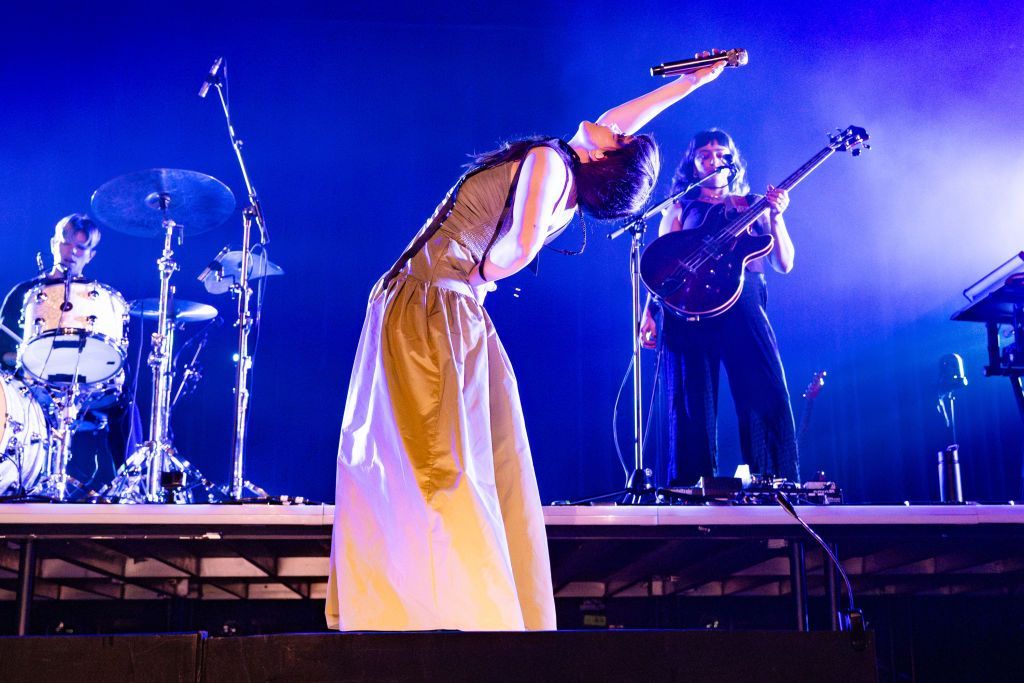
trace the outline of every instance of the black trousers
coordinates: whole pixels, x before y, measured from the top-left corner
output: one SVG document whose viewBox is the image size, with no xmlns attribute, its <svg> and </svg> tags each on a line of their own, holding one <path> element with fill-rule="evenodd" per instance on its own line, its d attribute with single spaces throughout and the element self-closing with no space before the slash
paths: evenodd
<svg viewBox="0 0 1024 683">
<path fill-rule="evenodd" d="M 669 482 L 674 485 L 692 485 L 702 476 L 716 475 L 718 458 L 717 419 L 720 369 L 724 366 L 737 412 L 743 463 L 749 464 L 752 472 L 776 475 L 798 482 L 798 459 L 794 420 L 787 385 L 775 335 L 766 313 L 767 293 L 763 274 L 747 272 L 741 297 L 727 312 L 719 316 L 695 322 L 688 322 L 668 312 L 664 313 L 661 333 L 668 428 Z"/>
</svg>

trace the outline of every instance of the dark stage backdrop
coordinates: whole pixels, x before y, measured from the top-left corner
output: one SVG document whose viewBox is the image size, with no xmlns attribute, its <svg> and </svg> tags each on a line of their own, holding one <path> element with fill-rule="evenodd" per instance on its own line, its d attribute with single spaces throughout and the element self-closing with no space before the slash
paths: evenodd
<svg viewBox="0 0 1024 683">
<path fill-rule="evenodd" d="M 468 152 L 488 150 L 503 138 L 539 132 L 569 136 L 579 121 L 655 86 L 647 67 L 709 47 L 747 47 L 751 65 L 727 73 L 651 125 L 664 153 L 662 193 L 690 134 L 715 124 L 732 132 L 748 159 L 755 190 L 782 179 L 824 145 L 827 130 L 856 123 L 870 130 L 875 149 L 860 158 L 834 157 L 795 191 L 787 218 L 797 247 L 796 271 L 770 277 L 770 304 L 799 418 L 801 391 L 817 368 L 829 371 L 802 454 L 803 473 L 823 469 L 843 485 L 854 502 L 932 498 L 935 452 L 948 442 L 934 404 L 938 357 L 951 351 L 963 354 L 971 381 L 958 402 L 965 487 L 969 498 L 1002 500 L 1019 496 L 1023 435 L 1006 380 L 983 378 L 984 330 L 947 319 L 963 302 L 960 290 L 1024 247 L 1024 134 L 1018 122 L 1024 99 L 1020 77 L 1022 13 L 1002 3 L 891 3 L 681 2 L 406 3 L 342 9 L 327 3 L 292 2 L 284 9 L 182 9 L 141 17 L 126 9 L 56 7 L 31 17 L 4 16 L 0 48 L 0 277 L 5 287 L 34 274 L 34 252 L 45 249 L 53 222 L 67 212 L 86 209 L 93 189 L 122 173 L 153 167 L 187 168 L 217 176 L 243 201 L 244 189 L 216 98 L 200 100 L 195 92 L 215 56 L 227 57 L 233 117 L 270 224 L 270 256 L 287 274 L 269 282 L 256 356 L 248 476 L 271 491 L 332 501 L 336 442 L 347 382 L 370 286 L 395 258 L 460 172 Z M 586 254 L 578 259 L 545 254 L 540 274 L 503 282 L 487 302 L 517 371 L 544 500 L 613 490 L 624 481 L 612 442 L 612 408 L 630 354 L 628 243 L 606 241 L 597 225 Z M 204 359 L 205 379 L 173 417 L 178 449 L 217 481 L 227 480 L 231 434 L 233 330 L 216 330 Z M 107 232 L 89 273 L 133 298 L 156 295 L 159 242 Z M 226 225 L 183 244 L 177 296 L 214 304 L 230 319 L 231 300 L 205 294 L 194 277 L 223 245 L 240 243 L 238 212 Z M 738 462 L 734 419 L 727 394 L 722 399 L 723 470 Z M 625 396 L 620 429 L 628 458 L 629 396 Z"/>
</svg>

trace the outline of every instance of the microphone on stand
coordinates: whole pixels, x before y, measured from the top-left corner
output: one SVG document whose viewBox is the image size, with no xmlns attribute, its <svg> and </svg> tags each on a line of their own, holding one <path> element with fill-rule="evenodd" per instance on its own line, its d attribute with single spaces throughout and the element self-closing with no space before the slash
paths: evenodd
<svg viewBox="0 0 1024 683">
<path fill-rule="evenodd" d="M 642 223 L 667 208 L 670 204 L 724 171 L 730 172 L 730 182 L 739 169 L 734 162 L 731 154 L 723 155 L 724 165 L 716 168 L 706 175 L 695 181 L 688 187 L 631 220 L 626 221 L 623 225 L 607 234 L 608 240 L 614 240 L 628 231 L 634 230 L 638 223 Z"/>
<path fill-rule="evenodd" d="M 211 86 L 220 81 L 219 73 L 222 67 L 224 61 L 224 57 L 218 57 L 211 67 L 207 75 L 198 92 L 199 98 L 205 98 L 207 95 Z"/>
<path fill-rule="evenodd" d="M 225 246 L 204 269 L 196 279 L 200 282 L 205 283 L 207 279 L 210 275 L 215 273 L 218 280 L 223 276 L 223 269 L 222 260 L 230 250 L 230 246 Z"/>
<path fill-rule="evenodd" d="M 748 64 L 748 52 L 744 49 L 731 49 L 725 52 L 716 53 L 706 57 L 698 57 L 665 63 L 651 67 L 650 71 L 652 76 L 668 77 L 692 72 L 712 65 L 720 61 L 726 61 L 726 67 L 738 67 Z"/>
</svg>

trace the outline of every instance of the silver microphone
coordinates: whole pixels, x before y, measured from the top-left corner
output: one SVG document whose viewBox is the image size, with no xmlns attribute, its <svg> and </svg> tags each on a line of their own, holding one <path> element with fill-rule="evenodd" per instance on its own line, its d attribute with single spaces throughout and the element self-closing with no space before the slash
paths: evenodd
<svg viewBox="0 0 1024 683">
<path fill-rule="evenodd" d="M 41 252 L 37 252 L 35 259 L 39 275 L 41 276 L 45 274 L 46 270 L 44 260 Z"/>
<path fill-rule="evenodd" d="M 738 67 L 748 64 L 748 52 L 744 49 L 731 49 L 725 52 L 714 54 L 707 57 L 698 57 L 666 63 L 651 67 L 650 71 L 652 76 L 659 76 L 668 77 L 692 72 L 707 67 L 724 60 L 727 67 Z"/>
<path fill-rule="evenodd" d="M 222 67 L 224 61 L 224 57 L 218 57 L 213 64 L 199 90 L 198 94 L 200 98 L 205 98 L 207 95 L 211 86 L 220 80 L 219 75 L 218 75 Z"/>
</svg>

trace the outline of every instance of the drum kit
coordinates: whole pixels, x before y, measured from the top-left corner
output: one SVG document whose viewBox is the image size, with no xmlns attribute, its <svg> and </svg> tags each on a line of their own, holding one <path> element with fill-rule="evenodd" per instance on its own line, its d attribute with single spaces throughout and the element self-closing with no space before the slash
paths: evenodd
<svg viewBox="0 0 1024 683">
<path fill-rule="evenodd" d="M 179 267 L 174 254 L 185 238 L 220 227 L 236 208 L 232 191 L 217 179 L 197 172 L 177 169 L 153 169 L 120 176 L 102 185 L 92 196 L 90 216 L 105 227 L 130 235 L 162 239 L 162 251 L 156 262 L 160 284 L 158 297 L 127 302 L 118 291 L 102 283 L 70 276 L 42 278 L 25 293 L 16 373 L 0 373 L 0 496 L 59 501 L 81 500 L 117 503 L 184 503 L 240 500 L 245 493 L 266 496 L 264 491 L 243 478 L 243 455 L 248 406 L 248 375 L 251 365 L 247 336 L 254 321 L 249 309 L 252 282 L 284 272 L 250 245 L 251 207 L 243 211 L 243 248 L 239 251 L 222 250 L 199 278 L 211 294 L 231 293 L 238 301 L 239 348 L 235 390 L 235 421 L 231 484 L 218 488 L 175 450 L 170 429 L 171 409 L 195 372 L 193 363 L 178 371 L 178 393 L 173 393 L 176 372 L 173 361 L 176 333 L 185 325 L 217 319 L 218 313 L 213 306 L 176 299 L 172 278 Z M 112 481 L 95 491 L 83 486 L 67 474 L 74 433 L 83 426 L 83 413 L 104 401 L 109 405 L 121 399 L 128 363 L 128 324 L 132 316 L 155 322 L 147 363 L 153 375 L 148 437 L 130 453 Z"/>
</svg>

